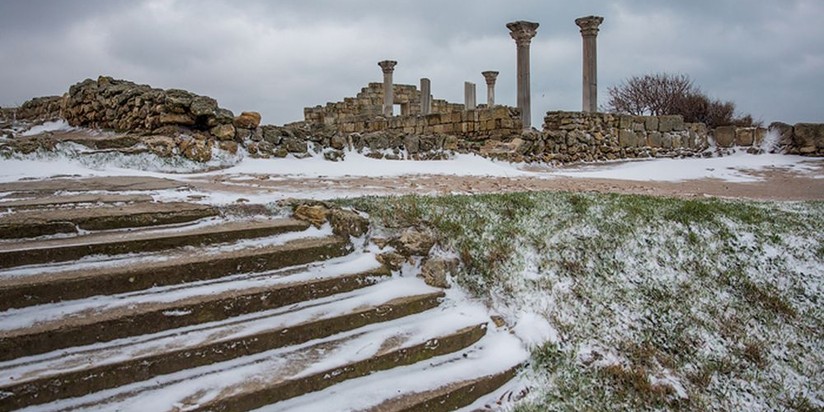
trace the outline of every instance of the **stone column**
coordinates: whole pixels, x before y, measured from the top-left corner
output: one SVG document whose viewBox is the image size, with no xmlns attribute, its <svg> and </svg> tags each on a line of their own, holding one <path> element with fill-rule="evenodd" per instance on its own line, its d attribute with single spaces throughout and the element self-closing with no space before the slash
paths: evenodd
<svg viewBox="0 0 824 412">
<path fill-rule="evenodd" d="M 431 96 L 431 88 L 430 79 L 426 78 L 422 78 L 420 81 L 421 93 L 421 114 L 426 115 L 431 114 L 431 105 L 432 101 Z"/>
<path fill-rule="evenodd" d="M 511 37 L 515 40 L 517 47 L 517 105 L 521 112 L 521 117 L 524 129 L 531 129 L 531 108 L 530 85 L 530 49 L 531 39 L 537 34 L 538 23 L 523 21 L 507 23 L 506 27 L 510 30 Z"/>
<path fill-rule="evenodd" d="M 595 16 L 589 16 L 576 19 L 575 23 L 580 27 L 580 31 L 583 39 L 583 89 L 582 108 L 583 112 L 597 112 L 597 47 L 596 38 L 599 31 L 599 26 L 604 21 L 603 17 Z"/>
<path fill-rule="evenodd" d="M 397 61 L 385 60 L 378 63 L 383 72 L 383 90 L 384 94 L 383 111 L 384 116 L 390 117 L 393 116 L 393 106 L 394 102 L 393 87 L 393 74 L 394 68 L 397 63 Z"/>
<path fill-rule="evenodd" d="M 470 82 L 465 82 L 465 110 L 474 110 L 476 107 L 476 88 L 474 83 Z"/>
<path fill-rule="evenodd" d="M 495 104 L 495 83 L 499 72 L 495 71 L 483 71 L 482 74 L 486 80 L 487 88 L 487 107 L 492 108 Z"/>
</svg>

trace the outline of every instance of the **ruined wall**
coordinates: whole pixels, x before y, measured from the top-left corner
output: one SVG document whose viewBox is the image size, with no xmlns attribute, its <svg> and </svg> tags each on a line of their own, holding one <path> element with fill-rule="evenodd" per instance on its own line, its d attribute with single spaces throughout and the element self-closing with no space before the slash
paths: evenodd
<svg viewBox="0 0 824 412">
<path fill-rule="evenodd" d="M 383 131 L 395 131 L 410 134 L 444 134 L 457 135 L 470 140 L 474 138 L 520 134 L 522 127 L 519 110 L 504 106 L 446 113 L 435 113 L 427 115 L 417 115 L 397 116 L 390 118 L 371 116 L 355 116 L 342 119 L 336 125 L 339 131 L 345 133 L 357 133 Z"/>
<path fill-rule="evenodd" d="M 684 123 L 682 116 L 635 116 L 604 113 L 593 113 L 552 111 L 548 112 L 544 121 L 545 159 L 565 162 L 609 160 L 626 158 L 692 156 L 708 148 L 708 132 L 705 125 L 700 123 Z"/>
<path fill-rule="evenodd" d="M 63 105 L 63 98 L 59 96 L 42 97 L 34 98 L 23 103 L 19 108 L 9 109 L 3 109 L 4 116 L 9 121 L 13 119 L 31 122 L 39 122 L 55 120 L 61 118 L 61 112 Z"/>
<path fill-rule="evenodd" d="M 304 109 L 304 118 L 306 122 L 329 125 L 347 121 L 352 117 L 365 116 L 383 116 L 383 83 L 370 83 L 354 97 L 348 97 L 340 102 L 331 102 L 323 106 L 317 106 Z M 414 85 L 393 84 L 393 91 L 394 104 L 400 104 L 400 113 L 393 114 L 403 116 L 421 114 L 421 93 Z M 464 105 L 450 103 L 445 100 L 435 99 L 432 103 L 432 113 L 449 113 L 463 111 Z"/>
<path fill-rule="evenodd" d="M 792 126 L 784 123 L 777 122 L 770 125 L 770 129 L 775 131 L 778 135 L 778 140 L 777 145 L 782 152 L 790 154 L 796 154 L 808 156 L 824 156 L 824 124 L 804 123 L 798 123 Z"/>
</svg>

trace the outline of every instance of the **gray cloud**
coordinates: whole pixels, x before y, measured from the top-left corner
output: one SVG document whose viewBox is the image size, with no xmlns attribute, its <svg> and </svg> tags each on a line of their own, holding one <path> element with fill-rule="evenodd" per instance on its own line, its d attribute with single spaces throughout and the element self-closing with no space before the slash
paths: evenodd
<svg viewBox="0 0 824 412">
<path fill-rule="evenodd" d="M 504 23 L 522 18 L 542 23 L 532 46 L 533 123 L 540 126 L 542 113 L 548 110 L 577 110 L 580 106 L 580 37 L 573 18 L 594 13 L 606 17 L 599 39 L 599 76 L 601 103 L 606 99 L 606 88 L 632 75 L 663 71 L 688 73 L 709 95 L 736 102 L 740 111 L 768 121 L 822 121 L 824 85 L 821 79 L 824 68 L 824 28 L 813 20 L 824 15 L 824 3 L 818 0 L 708 0 L 651 2 L 636 0 L 562 2 L 532 1 L 506 2 L 495 1 L 453 2 L 424 0 L 383 2 L 322 0 L 307 2 L 250 0 L 242 2 L 212 0 L 78 1 L 6 0 L 0 3 L 0 52 L 1 106 L 16 105 L 33 96 L 64 93 L 72 83 L 105 74 L 166 88 L 182 88 L 217 98 L 221 104 L 235 111 L 260 110 L 266 122 L 281 123 L 302 119 L 302 108 L 354 95 L 369 81 L 380 81 L 379 59 L 397 59 L 396 82 L 417 84 L 419 77 L 430 77 L 436 97 L 461 102 L 464 80 L 477 82 L 481 101 L 484 97 L 482 70 L 499 70 L 498 101 L 514 104 L 515 48 Z"/>
</svg>

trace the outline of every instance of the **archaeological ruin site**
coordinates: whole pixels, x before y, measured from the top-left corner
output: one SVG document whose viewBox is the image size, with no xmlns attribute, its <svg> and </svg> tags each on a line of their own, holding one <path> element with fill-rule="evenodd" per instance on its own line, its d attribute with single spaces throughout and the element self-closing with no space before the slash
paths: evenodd
<svg viewBox="0 0 824 412">
<path fill-rule="evenodd" d="M 138 148 L 165 157 L 177 155 L 196 161 L 208 161 L 214 147 L 234 154 L 241 147 L 253 157 L 306 156 L 311 150 L 333 161 L 343 159 L 346 150 L 356 150 L 375 158 L 398 159 L 442 159 L 453 153 L 473 153 L 508 161 L 563 163 L 639 158 L 708 156 L 734 146 L 758 153 L 769 128 L 781 136 L 772 149 L 785 153 L 824 156 L 824 125 L 804 123 L 792 125 L 775 122 L 767 128 L 723 126 L 710 130 L 703 123 L 685 123 L 680 116 L 639 116 L 598 112 L 597 81 L 597 37 L 603 17 L 587 16 L 575 20 L 583 39 L 582 112 L 548 111 L 540 130 L 531 125 L 530 45 L 539 28 L 539 23 L 517 21 L 505 25 L 516 45 L 517 101 L 515 106 L 503 105 L 495 101 L 497 71 L 480 72 L 486 84 L 486 103 L 478 103 L 475 82 L 466 81 L 464 103 L 456 103 L 438 99 L 428 78 L 420 78 L 420 86 L 393 83 L 393 72 L 404 65 L 390 59 L 378 62 L 383 81 L 367 84 L 355 96 L 304 109 L 304 120 L 280 126 L 260 124 L 260 114 L 246 111 L 238 116 L 220 107 L 214 99 L 182 90 L 162 90 L 104 76 L 76 84 L 63 96 L 36 98 L 26 102 L 19 108 L 3 108 L 0 114 L 7 134 L 12 120 L 33 123 L 62 118 L 72 126 L 112 130 L 127 135 L 117 145 Z M 5 151 L 24 153 L 51 148 L 61 137 L 48 135 L 7 140 L 0 144 Z M 98 144 L 78 138 L 81 144 Z"/>
</svg>

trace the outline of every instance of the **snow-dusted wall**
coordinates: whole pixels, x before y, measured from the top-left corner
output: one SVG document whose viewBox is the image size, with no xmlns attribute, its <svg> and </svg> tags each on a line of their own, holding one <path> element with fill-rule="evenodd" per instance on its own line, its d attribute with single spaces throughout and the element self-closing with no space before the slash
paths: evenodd
<svg viewBox="0 0 824 412">
<path fill-rule="evenodd" d="M 606 113 L 592 113 L 551 111 L 545 116 L 543 136 L 545 141 L 545 151 L 550 159 L 564 162 L 610 160 L 641 157 L 692 156 L 709 148 L 709 134 L 705 125 L 701 123 L 684 123 L 682 116 L 635 116 Z"/>
</svg>

